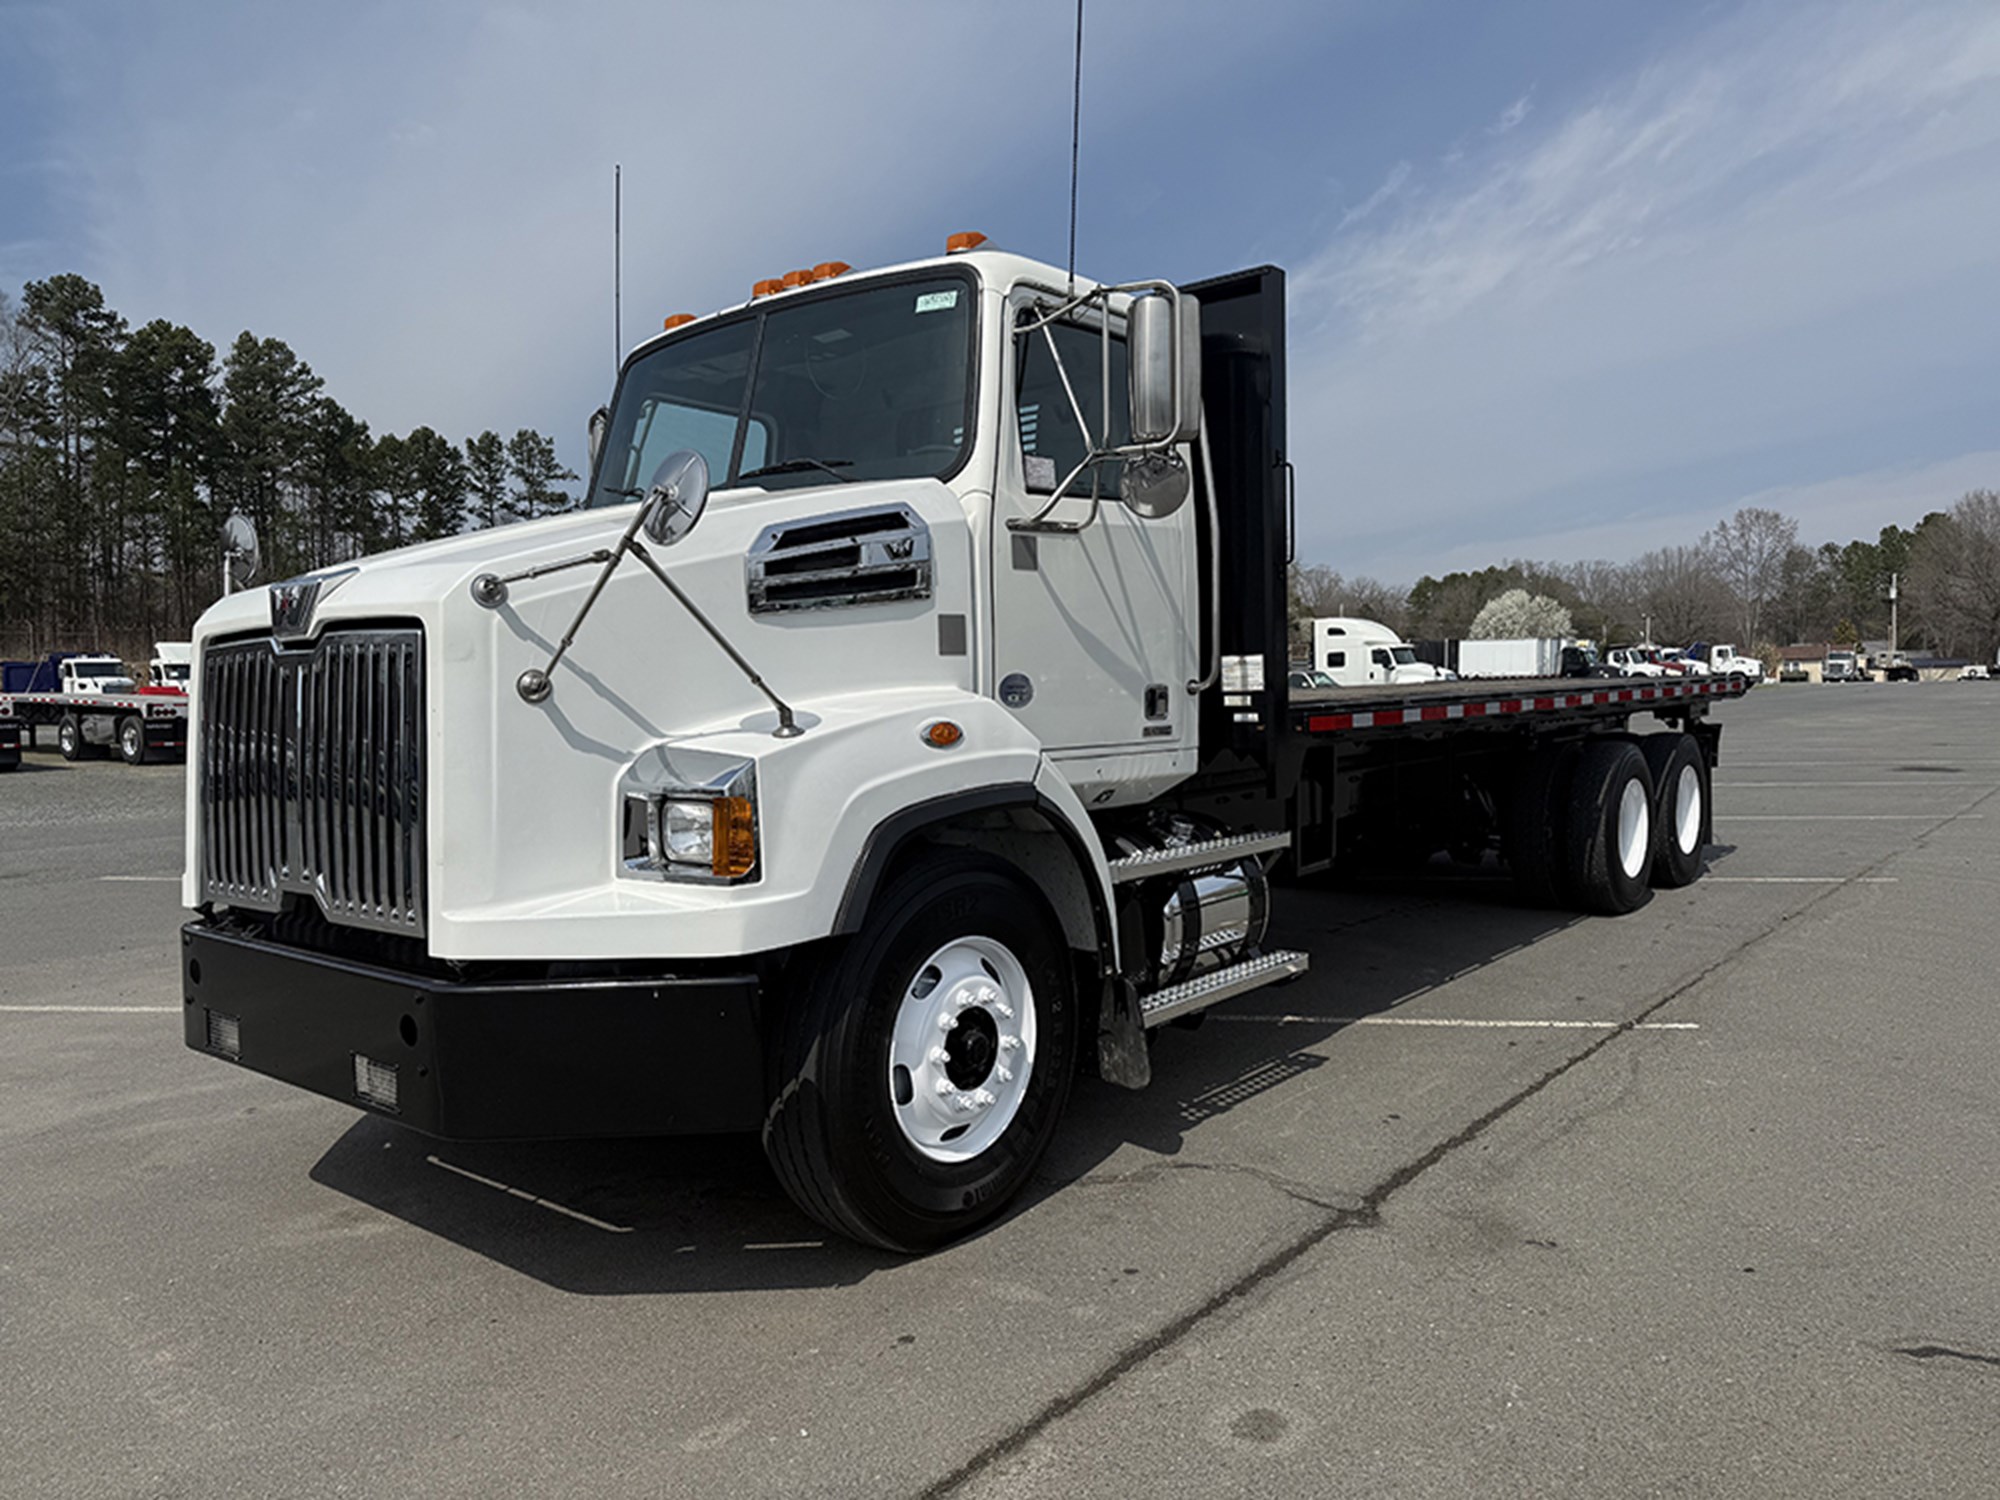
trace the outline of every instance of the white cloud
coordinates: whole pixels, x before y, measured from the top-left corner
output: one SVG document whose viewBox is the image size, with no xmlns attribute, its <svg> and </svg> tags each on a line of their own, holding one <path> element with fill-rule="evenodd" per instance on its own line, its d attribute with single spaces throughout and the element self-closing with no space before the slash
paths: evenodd
<svg viewBox="0 0 2000 1500">
<path fill-rule="evenodd" d="M 1746 471 L 1792 473 L 1796 484 L 1973 447 L 1938 415 L 2000 379 L 1985 309 L 2000 268 L 2000 10 L 1977 4 L 1759 8 L 1728 19 L 1562 118 L 1519 126 L 1438 180 L 1405 184 L 1395 211 L 1352 229 L 1294 275 L 1292 430 L 1305 488 L 1318 485 L 1325 502 L 1302 528 L 1303 554 L 1345 567 L 1414 575 L 1448 551 L 1482 560 L 1528 551 L 1527 540 L 1591 534 L 1614 557 L 1648 545 L 1648 518 L 1726 513 Z"/>
</svg>

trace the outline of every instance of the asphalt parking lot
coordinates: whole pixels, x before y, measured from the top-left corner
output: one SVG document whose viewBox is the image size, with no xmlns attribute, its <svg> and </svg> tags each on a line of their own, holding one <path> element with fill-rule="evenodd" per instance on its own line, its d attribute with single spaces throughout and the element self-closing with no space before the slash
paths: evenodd
<svg viewBox="0 0 2000 1500">
<path fill-rule="evenodd" d="M 973 1241 L 916 1262 L 829 1241 L 787 1204 L 749 1138 L 464 1148 L 432 1142 L 182 1049 L 176 962 L 182 770 L 30 757 L 0 780 L 0 1269 L 0 1490 L 35 1496 L 427 1495 L 1991 1495 L 2000 1466 L 2000 937 L 2000 686 L 1984 683 L 1767 688 L 1724 708 L 1716 846 L 1706 878 L 1624 919 L 1565 919 L 1519 907 L 1504 882 L 1474 877 L 1285 891 L 1277 939 L 1313 952 L 1313 973 L 1161 1036 L 1148 1093 L 1083 1084 L 1040 1182 L 1019 1211 Z"/>
</svg>

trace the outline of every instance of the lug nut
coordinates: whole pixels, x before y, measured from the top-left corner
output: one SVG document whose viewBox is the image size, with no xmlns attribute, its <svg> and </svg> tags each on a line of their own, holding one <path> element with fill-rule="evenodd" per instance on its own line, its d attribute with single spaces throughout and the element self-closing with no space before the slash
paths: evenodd
<svg viewBox="0 0 2000 1500">
<path fill-rule="evenodd" d="M 935 1090 L 938 1095 L 943 1096 L 951 1094 L 953 1090 L 952 1084 L 947 1079 L 941 1078 L 936 1081 Z"/>
<path fill-rule="evenodd" d="M 1010 1052 L 1018 1049 L 1021 1045 L 1019 1037 L 1010 1034 L 1000 1036 L 998 1044 L 1001 1050 L 1005 1052 Z"/>
<path fill-rule="evenodd" d="M 993 1105 L 996 1101 L 996 1097 L 986 1089 L 982 1088 L 977 1090 L 973 1096 L 973 1102 L 979 1106 L 986 1107 Z"/>
<path fill-rule="evenodd" d="M 1004 1001 L 997 1002 L 996 1008 L 1003 1019 L 1012 1019 L 1014 1015 L 1014 1009 Z"/>
<path fill-rule="evenodd" d="M 955 1107 L 961 1111 L 969 1111 L 973 1109 L 977 1102 L 974 1096 L 969 1094 L 959 1094 L 954 1102 Z"/>
<path fill-rule="evenodd" d="M 995 1075 L 1000 1082 L 1004 1084 L 1012 1082 L 1014 1076 L 1011 1070 L 1003 1066 L 996 1066 Z"/>
<path fill-rule="evenodd" d="M 947 1061 L 947 1054 L 944 1048 L 940 1046 L 932 1046 L 927 1055 L 927 1061 L 935 1065 L 942 1064 Z"/>
</svg>

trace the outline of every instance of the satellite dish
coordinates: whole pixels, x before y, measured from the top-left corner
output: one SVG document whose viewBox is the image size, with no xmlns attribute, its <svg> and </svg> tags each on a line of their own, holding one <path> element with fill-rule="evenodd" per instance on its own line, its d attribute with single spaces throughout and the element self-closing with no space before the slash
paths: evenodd
<svg viewBox="0 0 2000 1500">
<path fill-rule="evenodd" d="M 224 523 L 222 534 L 224 553 L 224 591 L 229 592 L 237 586 L 254 580 L 261 566 L 261 551 L 255 527 L 242 513 L 232 513 Z"/>
<path fill-rule="evenodd" d="M 668 455 L 655 471 L 648 489 L 643 527 L 651 540 L 662 546 L 670 546 L 684 538 L 700 519 L 708 494 L 710 476 L 707 463 L 701 454 L 692 450 L 679 450 Z"/>
</svg>

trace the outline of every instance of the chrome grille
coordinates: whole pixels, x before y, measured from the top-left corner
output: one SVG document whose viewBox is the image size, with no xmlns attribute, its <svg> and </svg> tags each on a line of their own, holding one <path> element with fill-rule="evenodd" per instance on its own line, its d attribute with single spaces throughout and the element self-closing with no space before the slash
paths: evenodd
<svg viewBox="0 0 2000 1500">
<path fill-rule="evenodd" d="M 423 641 L 419 629 L 331 631 L 307 648 L 281 651 L 268 639 L 228 643 L 205 650 L 198 706 L 200 855 L 203 899 L 255 910 L 279 911 L 287 893 L 311 895 L 332 922 L 409 934 L 424 933 Z"/>
</svg>

